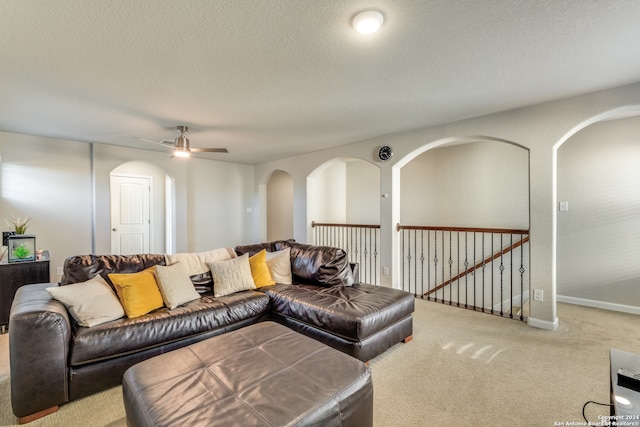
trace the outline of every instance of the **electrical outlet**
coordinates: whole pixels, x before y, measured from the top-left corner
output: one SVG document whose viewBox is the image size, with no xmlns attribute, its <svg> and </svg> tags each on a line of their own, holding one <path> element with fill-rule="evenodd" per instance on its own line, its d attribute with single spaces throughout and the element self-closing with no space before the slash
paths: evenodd
<svg viewBox="0 0 640 427">
<path fill-rule="evenodd" d="M 63 267 L 58 267 L 57 266 L 56 271 L 57 276 L 62 276 L 63 274 Z"/>
<path fill-rule="evenodd" d="M 539 289 L 534 289 L 534 300 L 537 301 L 543 301 L 543 290 Z"/>
</svg>

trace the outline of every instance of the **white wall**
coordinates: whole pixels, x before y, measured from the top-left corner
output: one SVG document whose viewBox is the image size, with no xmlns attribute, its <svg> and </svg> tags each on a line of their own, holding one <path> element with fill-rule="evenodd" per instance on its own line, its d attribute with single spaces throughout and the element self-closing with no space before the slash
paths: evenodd
<svg viewBox="0 0 640 427">
<path fill-rule="evenodd" d="M 37 247 L 50 251 L 51 257 L 50 267 L 51 281 L 57 281 L 56 266 L 62 266 L 65 258 L 71 254 L 85 254 L 91 252 L 91 208 L 92 204 L 89 153 L 89 144 L 44 138 L 33 136 L 0 132 L 0 218 L 2 230 L 9 231 L 9 227 L 4 223 L 4 218 L 29 216 L 33 218 L 26 233 L 35 235 Z"/>
<path fill-rule="evenodd" d="M 528 154 L 527 150 L 510 144 L 493 141 L 479 141 L 470 143 L 439 147 L 425 152 L 412 160 L 401 169 L 401 199 L 400 215 L 401 223 L 405 225 L 529 229 L 529 211 Z"/>
<path fill-rule="evenodd" d="M 347 161 L 346 166 L 346 222 L 352 224 L 371 224 L 376 225 L 380 224 L 380 202 L 381 198 L 380 189 L 380 169 L 371 163 L 361 160 L 355 161 Z"/>
<path fill-rule="evenodd" d="M 267 240 L 269 241 L 293 238 L 293 181 L 287 173 L 280 171 L 275 171 L 271 176 L 267 185 Z"/>
<path fill-rule="evenodd" d="M 602 122 L 588 127 L 573 136 L 558 149 L 558 200 L 568 202 L 569 211 L 558 212 L 558 294 L 565 296 L 609 303 L 640 307 L 640 117 L 629 118 Z"/>
<path fill-rule="evenodd" d="M 309 216 L 307 221 L 310 227 L 311 221 L 326 223 L 337 223 L 344 224 L 346 220 L 347 188 L 346 184 L 347 180 L 347 165 L 342 161 L 337 160 L 326 163 L 322 165 L 312 173 L 307 182 L 307 203 Z M 295 239 L 301 241 L 306 241 L 306 236 L 304 240 Z"/>
<path fill-rule="evenodd" d="M 255 231 L 253 227 L 253 212 L 249 213 L 246 209 L 253 206 L 253 192 L 254 178 L 252 166 L 191 158 L 187 175 L 188 185 L 187 209 L 188 239 L 187 251 L 192 252 L 204 251 L 221 247 L 233 247 L 243 242 L 255 242 Z"/>
<path fill-rule="evenodd" d="M 313 221 L 325 223 L 380 224 L 380 196 L 379 187 L 380 173 L 378 168 L 370 163 L 359 159 L 336 159 L 322 165 L 312 172 L 307 181 L 308 207 L 309 222 Z"/>
</svg>

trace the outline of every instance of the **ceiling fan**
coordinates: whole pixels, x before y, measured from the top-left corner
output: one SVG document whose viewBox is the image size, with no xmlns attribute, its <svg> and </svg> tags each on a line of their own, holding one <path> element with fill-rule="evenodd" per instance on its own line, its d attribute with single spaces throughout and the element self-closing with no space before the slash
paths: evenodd
<svg viewBox="0 0 640 427">
<path fill-rule="evenodd" d="M 177 157 L 189 157 L 192 152 L 228 153 L 227 148 L 200 148 L 190 147 L 189 139 L 185 135 L 188 130 L 187 126 L 178 125 L 176 128 L 180 135 L 175 138 L 175 140 L 170 140 L 154 141 L 141 138 L 136 138 L 136 139 L 164 146 L 170 148 L 174 149 L 173 155 Z"/>
</svg>

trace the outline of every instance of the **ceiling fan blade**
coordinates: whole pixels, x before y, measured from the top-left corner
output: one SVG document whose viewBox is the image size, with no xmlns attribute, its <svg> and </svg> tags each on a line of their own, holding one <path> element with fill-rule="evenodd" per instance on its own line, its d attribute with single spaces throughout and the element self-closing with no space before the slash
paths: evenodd
<svg viewBox="0 0 640 427">
<path fill-rule="evenodd" d="M 159 145 L 165 146 L 170 148 L 175 147 L 175 142 L 170 140 L 155 141 L 147 139 L 136 137 L 134 137 L 134 139 Z"/>
<path fill-rule="evenodd" d="M 228 149 L 224 148 L 195 148 L 191 147 L 188 149 L 192 152 L 202 152 L 221 153 L 228 153 Z"/>
</svg>

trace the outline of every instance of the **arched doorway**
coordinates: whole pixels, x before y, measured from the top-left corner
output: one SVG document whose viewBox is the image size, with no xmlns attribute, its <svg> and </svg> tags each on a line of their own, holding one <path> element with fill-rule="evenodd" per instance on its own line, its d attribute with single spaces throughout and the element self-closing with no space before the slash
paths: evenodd
<svg viewBox="0 0 640 427">
<path fill-rule="evenodd" d="M 366 283 L 380 284 L 381 255 L 380 222 L 380 169 L 370 162 L 355 158 L 340 158 L 326 162 L 315 169 L 307 178 L 307 206 L 308 222 L 311 227 L 309 241 L 315 244 L 339 247 L 345 250 L 351 262 L 359 263 L 360 280 Z"/>
<path fill-rule="evenodd" d="M 156 253 L 171 253 L 173 248 L 173 205 L 173 186 L 171 178 L 160 168 L 150 163 L 134 161 L 125 163 L 113 169 L 110 173 L 110 206 L 111 252 L 115 254 Z"/>
<path fill-rule="evenodd" d="M 294 192 L 294 186 L 292 177 L 287 173 L 280 170 L 276 170 L 270 176 L 266 186 L 266 235 L 268 241 L 292 238 L 293 234 L 294 206 L 293 196 Z"/>
<path fill-rule="evenodd" d="M 426 145 L 401 161 L 399 167 L 398 261 L 397 276 L 404 289 L 423 298 L 521 319 L 527 317 L 529 294 L 529 150 L 512 142 L 486 137 L 451 138 Z"/>
<path fill-rule="evenodd" d="M 559 301 L 640 314 L 640 263 L 640 168 L 640 115 L 597 122 L 589 125 L 570 136 L 557 150 L 557 220 L 556 287 Z"/>
</svg>

